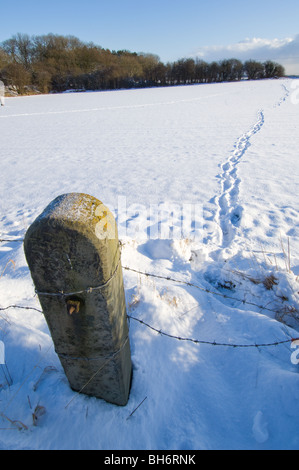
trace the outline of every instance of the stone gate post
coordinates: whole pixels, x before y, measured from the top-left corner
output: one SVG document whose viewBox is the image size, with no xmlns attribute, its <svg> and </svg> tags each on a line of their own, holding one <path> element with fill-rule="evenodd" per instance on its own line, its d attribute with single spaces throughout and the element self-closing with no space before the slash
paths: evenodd
<svg viewBox="0 0 299 470">
<path fill-rule="evenodd" d="M 75 391 L 103 399 L 111 403 L 124 406 L 128 402 L 132 369 L 129 337 L 119 244 L 115 219 L 107 207 L 94 197 L 78 193 L 71 193 L 57 197 L 30 226 L 24 239 L 24 250 L 36 291 L 58 355 L 71 387 Z"/>
</svg>

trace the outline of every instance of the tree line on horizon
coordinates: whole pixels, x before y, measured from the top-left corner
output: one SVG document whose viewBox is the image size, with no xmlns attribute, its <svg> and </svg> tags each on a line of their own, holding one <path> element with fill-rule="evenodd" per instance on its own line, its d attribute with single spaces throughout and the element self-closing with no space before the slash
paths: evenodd
<svg viewBox="0 0 299 470">
<path fill-rule="evenodd" d="M 125 50 L 110 51 L 92 43 L 86 43 L 75 37 L 50 34 L 38 36 L 34 36 L 18 33 L 0 44 L 0 78 L 6 86 L 13 87 L 21 94 L 26 92 L 30 87 L 42 93 L 61 92 L 68 90 L 98 90 L 175 85 L 232 81 L 278 78 L 284 76 L 285 72 L 283 66 L 270 60 L 262 63 L 254 60 L 249 60 L 244 63 L 237 59 L 229 59 L 209 63 L 197 58 L 184 58 L 171 63 L 164 64 L 157 55 L 148 53 L 138 53 Z"/>
</svg>

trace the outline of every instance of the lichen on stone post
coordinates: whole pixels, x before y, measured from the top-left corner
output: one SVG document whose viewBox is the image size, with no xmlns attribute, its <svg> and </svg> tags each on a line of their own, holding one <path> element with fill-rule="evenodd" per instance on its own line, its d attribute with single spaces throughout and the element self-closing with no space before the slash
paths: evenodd
<svg viewBox="0 0 299 470">
<path fill-rule="evenodd" d="M 78 392 L 104 399 L 108 402 L 124 406 L 128 402 L 132 369 L 129 337 L 120 253 L 116 221 L 108 208 L 97 199 L 89 195 L 78 193 L 71 193 L 57 197 L 30 226 L 24 239 L 24 250 L 36 291 L 58 355 L 72 389 Z"/>
</svg>

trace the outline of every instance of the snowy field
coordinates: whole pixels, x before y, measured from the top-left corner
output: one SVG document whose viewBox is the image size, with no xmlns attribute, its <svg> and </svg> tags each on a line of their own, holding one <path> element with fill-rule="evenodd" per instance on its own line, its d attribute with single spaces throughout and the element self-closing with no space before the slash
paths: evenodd
<svg viewBox="0 0 299 470">
<path fill-rule="evenodd" d="M 0 339 L 5 347 L 6 365 L 0 368 L 0 449 L 18 449 L 192 450 L 199 449 L 299 449 L 299 366 L 292 338 L 299 338 L 299 221 L 298 192 L 299 105 L 294 98 L 294 80 L 247 82 L 152 89 L 7 98 L 0 112 L 1 146 L 0 277 Z M 87 193 L 99 199 L 111 209 L 117 219 L 122 248 L 122 258 L 133 365 L 133 380 L 128 406 L 120 407 L 72 392 L 57 356 L 35 292 L 21 242 L 30 224 L 56 196 L 71 192 Z M 38 409 L 46 412 L 33 426 L 33 413 Z"/>
</svg>

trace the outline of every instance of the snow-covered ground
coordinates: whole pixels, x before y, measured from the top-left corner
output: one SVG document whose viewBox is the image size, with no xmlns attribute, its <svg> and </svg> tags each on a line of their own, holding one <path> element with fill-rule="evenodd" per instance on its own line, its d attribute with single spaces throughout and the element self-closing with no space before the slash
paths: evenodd
<svg viewBox="0 0 299 470">
<path fill-rule="evenodd" d="M 0 326 L 0 340 L 4 343 L 6 363 L 0 370 L 0 449 L 125 449 L 129 450 L 262 449 L 299 449 L 299 365 L 290 339 L 299 337 L 299 230 L 298 189 L 299 107 L 294 98 L 295 83 L 290 79 L 269 81 L 230 83 L 153 89 L 8 98 L 0 111 L 1 198 L 0 240 L 22 240 L 29 225 L 56 196 L 71 192 L 87 193 L 103 201 L 116 216 L 122 244 L 123 270 L 134 372 L 130 398 L 127 407 L 119 407 L 71 391 L 57 356 L 36 296 L 20 241 L 0 241 L 0 309 Z M 32 416 L 37 406 L 44 412 L 34 427 Z M 152 274 L 160 277 L 146 276 L 135 271 Z M 199 341 L 181 341 L 177 337 Z M 15 305 L 31 309 L 11 308 Z"/>
</svg>

